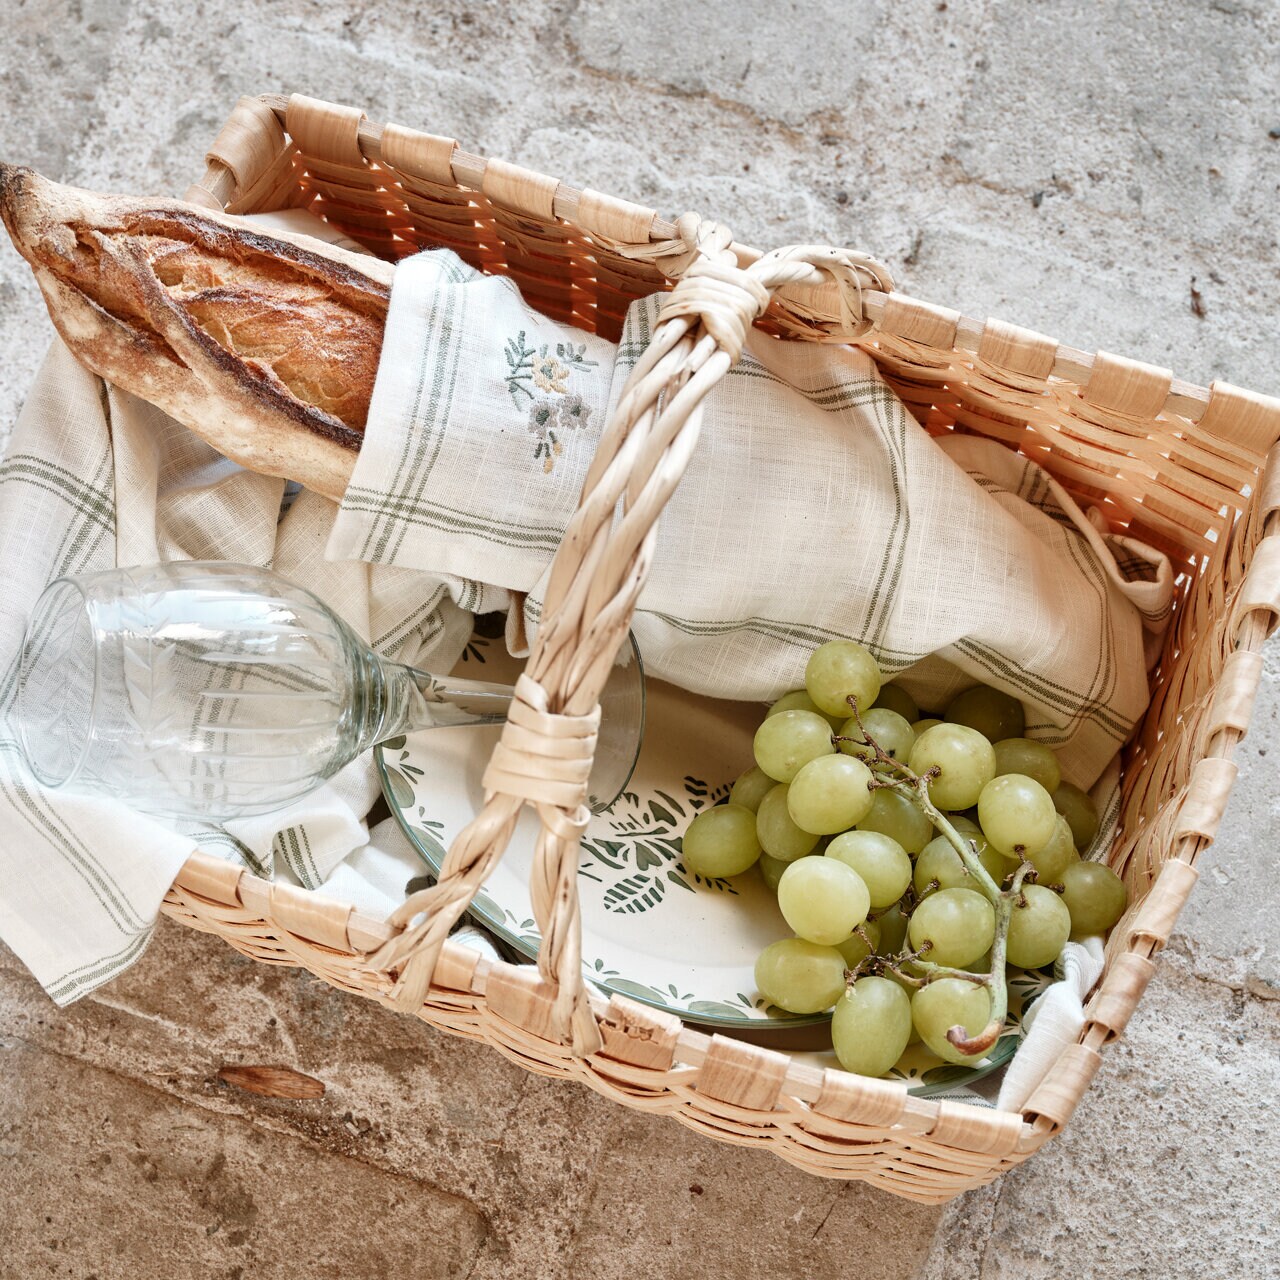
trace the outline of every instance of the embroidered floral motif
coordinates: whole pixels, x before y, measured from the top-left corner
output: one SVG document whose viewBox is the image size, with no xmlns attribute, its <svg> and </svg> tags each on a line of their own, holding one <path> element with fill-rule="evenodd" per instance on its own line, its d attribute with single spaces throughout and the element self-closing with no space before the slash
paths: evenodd
<svg viewBox="0 0 1280 1280">
<path fill-rule="evenodd" d="M 550 343 L 536 348 L 528 345 L 525 331 L 521 331 L 513 338 L 509 338 L 504 349 L 508 372 L 505 379 L 513 403 L 520 408 L 523 396 L 528 400 L 527 428 L 535 440 L 534 459 L 542 459 L 544 474 L 552 471 L 555 458 L 562 453 L 562 445 L 556 433 L 586 427 L 592 409 L 579 394 L 568 394 L 568 380 L 573 373 L 596 367 L 596 362 L 585 358 L 586 344 L 556 343 L 552 354 Z M 535 390 L 565 398 L 560 400 L 535 395 Z"/>
<path fill-rule="evenodd" d="M 560 414 L 559 406 L 554 402 L 547 399 L 533 402 L 530 408 L 527 426 L 535 441 L 534 459 L 543 458 L 543 473 L 549 473 L 553 468 L 555 456 L 559 456 L 563 449 L 554 431 L 559 424 Z"/>
<path fill-rule="evenodd" d="M 566 397 L 563 401 L 537 400 L 530 405 L 527 427 L 536 440 L 534 458 L 543 460 L 543 473 L 549 473 L 553 469 L 555 457 L 561 454 L 563 448 L 556 432 L 577 429 L 586 425 L 592 408 L 577 395 Z"/>
<path fill-rule="evenodd" d="M 559 418 L 559 408 L 552 400 L 534 401 L 530 407 L 528 428 L 538 441 L 545 441 L 552 435 Z"/>
<path fill-rule="evenodd" d="M 563 380 L 567 379 L 569 371 L 554 358 L 546 355 L 540 355 L 534 358 L 532 365 L 532 376 L 536 385 L 543 390 L 565 394 L 568 388 Z"/>
<path fill-rule="evenodd" d="M 586 427 L 591 411 L 591 407 L 585 403 L 581 397 L 577 395 L 567 396 L 560 406 L 560 420 L 562 427 L 575 429 Z"/>
</svg>

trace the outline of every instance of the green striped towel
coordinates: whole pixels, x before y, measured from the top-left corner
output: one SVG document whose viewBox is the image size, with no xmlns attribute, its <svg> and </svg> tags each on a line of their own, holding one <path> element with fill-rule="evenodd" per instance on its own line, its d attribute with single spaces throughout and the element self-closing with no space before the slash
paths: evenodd
<svg viewBox="0 0 1280 1280">
<path fill-rule="evenodd" d="M 1109 537 L 1038 465 L 991 441 L 963 434 L 936 441 L 916 423 L 864 353 L 838 346 L 783 342 L 755 332 L 743 358 L 708 398 L 698 448 L 660 523 L 656 554 L 634 626 L 649 672 L 684 687 L 729 698 L 765 700 L 801 684 L 808 653 L 833 636 L 859 638 L 924 707 L 941 708 L 952 693 L 981 680 L 1016 694 L 1028 707 L 1028 732 L 1058 749 L 1069 780 L 1090 787 L 1131 731 L 1148 703 L 1146 672 L 1171 608 L 1172 575 L 1165 557 L 1131 540 Z M 576 503 L 596 441 L 633 365 L 649 342 L 660 298 L 632 304 L 619 347 L 538 315 L 509 280 L 480 275 L 447 251 L 432 251 L 400 263 L 364 447 L 332 533 L 328 555 L 431 570 L 471 584 L 460 604 L 489 610 L 521 603 L 528 630 L 537 626 L 552 554 Z"/>
</svg>

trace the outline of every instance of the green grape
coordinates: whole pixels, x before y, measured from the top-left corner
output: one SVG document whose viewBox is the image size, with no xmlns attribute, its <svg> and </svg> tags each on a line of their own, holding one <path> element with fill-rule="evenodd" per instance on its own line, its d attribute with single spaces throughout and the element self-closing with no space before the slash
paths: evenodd
<svg viewBox="0 0 1280 1280">
<path fill-rule="evenodd" d="M 777 886 L 783 872 L 790 863 L 762 852 L 757 864 L 759 868 L 763 879 L 770 890 L 776 893 Z"/>
<path fill-rule="evenodd" d="M 941 719 L 936 717 L 927 717 L 916 720 L 911 724 L 918 740 L 920 735 L 929 729 L 945 722 Z"/>
<path fill-rule="evenodd" d="M 785 870 L 778 886 L 778 905 L 785 920 L 798 936 L 814 943 L 833 946 L 848 939 L 854 928 L 865 921 L 870 908 L 869 893 L 858 874 L 837 859 L 829 859 L 824 856 L 811 856 L 798 859 Z"/>
<path fill-rule="evenodd" d="M 872 922 L 879 927 L 879 940 L 876 950 L 879 955 L 890 956 L 899 954 L 903 949 L 906 939 L 908 919 L 902 912 L 900 906 L 894 906 Z"/>
<path fill-rule="evenodd" d="M 755 979 L 758 990 L 769 1002 L 786 1011 L 797 1014 L 814 1014 L 829 1008 L 841 997 L 845 988 L 845 964 L 840 952 L 833 947 L 820 945 L 798 938 L 775 941 L 762 951 L 755 963 Z"/>
<path fill-rule="evenodd" d="M 869 762 L 876 757 L 867 740 L 868 735 L 887 754 L 905 763 L 915 740 L 915 734 L 909 722 L 892 710 L 873 709 L 863 714 L 861 728 L 856 717 L 850 717 L 838 730 L 839 736 L 855 740 L 838 743 L 841 752 Z"/>
<path fill-rule="evenodd" d="M 871 908 L 878 911 L 899 901 L 911 881 L 912 865 L 909 856 L 897 841 L 881 833 L 863 830 L 852 830 L 836 836 L 827 847 L 824 856 L 838 858 L 858 873 L 868 888 Z"/>
<path fill-rule="evenodd" d="M 788 807 L 788 786 L 779 783 L 761 800 L 757 814 L 757 836 L 763 852 L 780 861 L 789 862 L 811 853 L 818 842 L 818 837 L 799 828 L 791 818 Z"/>
<path fill-rule="evenodd" d="M 883 977 L 870 976 L 857 979 L 836 1004 L 831 1026 L 833 1046 L 841 1066 L 844 1070 L 871 1077 L 881 1077 L 896 1064 L 909 1042 L 912 1023 L 911 1000 L 901 986 Z"/>
<path fill-rule="evenodd" d="M 1071 932 L 1071 916 L 1064 902 L 1053 890 L 1037 885 L 1025 885 L 1019 899 L 1014 902 L 1007 937 L 1007 958 L 1010 963 L 1026 969 L 1040 968 L 1055 961 L 1065 945 Z"/>
<path fill-rule="evenodd" d="M 1025 714 L 1021 703 L 1009 695 L 988 686 L 979 685 L 962 692 L 952 699 L 944 714 L 945 721 L 974 728 L 992 743 L 1009 738 L 1022 736 L 1025 728 Z"/>
<path fill-rule="evenodd" d="M 831 739 L 831 726 L 823 716 L 813 712 L 790 710 L 766 718 L 757 729 L 754 739 L 754 753 L 757 765 L 767 774 L 778 781 L 789 783 L 804 765 L 812 760 L 836 752 Z"/>
<path fill-rule="evenodd" d="M 742 873 L 756 862 L 761 850 L 756 830 L 756 816 L 750 809 L 734 804 L 715 805 L 698 814 L 689 825 L 683 837 L 682 856 L 686 869 L 708 878 L 731 877 Z"/>
<path fill-rule="evenodd" d="M 908 692 L 900 686 L 893 684 L 886 684 L 881 687 L 880 692 L 872 709 L 889 710 L 901 715 L 909 724 L 919 718 L 919 710 L 914 700 Z"/>
<path fill-rule="evenodd" d="M 798 689 L 784 694 L 771 705 L 765 714 L 766 719 L 787 710 L 802 710 L 821 715 L 826 719 L 833 729 L 837 729 L 846 717 L 842 714 L 828 715 L 822 711 L 804 689 Z"/>
<path fill-rule="evenodd" d="M 979 1061 L 983 1055 L 963 1055 L 947 1038 L 946 1032 L 953 1026 L 962 1026 L 969 1037 L 975 1036 L 986 1027 L 991 1015 L 991 1000 L 986 988 L 961 979 L 943 978 L 929 983 L 915 992 L 911 1002 L 913 1024 L 928 1048 L 945 1061 L 961 1065 L 971 1065 Z"/>
<path fill-rule="evenodd" d="M 800 769 L 790 783 L 787 802 L 791 817 L 800 828 L 823 836 L 845 831 L 869 813 L 872 803 L 871 772 L 862 761 L 842 755 L 830 755 L 813 760 Z"/>
<path fill-rule="evenodd" d="M 766 794 L 778 783 L 757 766 L 741 775 L 734 783 L 730 791 L 729 802 L 749 809 L 755 812 Z"/>
<path fill-rule="evenodd" d="M 874 920 L 867 920 L 847 939 L 837 945 L 848 969 L 855 969 L 859 963 L 880 946 L 881 933 L 879 922 Z M 869 949 L 868 940 L 872 943 Z M 865 939 L 860 934 L 867 935 Z"/>
<path fill-rule="evenodd" d="M 995 778 L 983 788 L 978 801 L 979 822 L 990 843 L 1006 854 L 1020 854 L 1043 849 L 1055 834 L 1057 816 L 1050 795 L 1038 782 L 1022 775 L 1011 774 Z"/>
<path fill-rule="evenodd" d="M 1065 781 L 1053 792 L 1053 803 L 1058 812 L 1066 818 L 1070 826 L 1075 847 L 1086 852 L 1097 836 L 1100 821 L 1097 809 L 1091 797 L 1077 786 Z"/>
<path fill-rule="evenodd" d="M 854 641 L 836 640 L 821 645 L 808 659 L 805 675 L 806 690 L 821 710 L 832 715 L 848 716 L 850 710 L 849 697 L 855 697 L 859 711 L 872 707 L 880 691 L 882 676 L 876 660 L 864 646 Z"/>
<path fill-rule="evenodd" d="M 896 840 L 910 856 L 919 853 L 933 835 L 933 825 L 927 816 L 911 798 L 887 789 L 878 789 L 873 794 L 871 810 L 857 825 L 859 830 L 879 832 Z"/>
<path fill-rule="evenodd" d="M 1073 845 L 1070 828 L 1063 816 L 1056 815 L 1056 821 L 1053 835 L 1043 848 L 1027 853 L 1026 857 L 1036 869 L 1038 882 L 1043 885 L 1059 884 L 1063 873 L 1069 864 L 1079 859 Z"/>
<path fill-rule="evenodd" d="M 940 889 L 957 888 L 977 889 L 976 880 L 967 872 L 959 855 L 946 837 L 939 835 L 929 842 L 916 860 L 912 879 L 917 893 L 922 898 Z M 984 840 L 979 838 L 979 861 L 999 887 L 1010 871 L 1012 864 Z M 962 838 L 968 838 L 968 833 L 961 832 Z M 930 887 L 934 880 L 937 884 Z"/>
<path fill-rule="evenodd" d="M 991 947 L 995 932 L 995 913 L 992 904 L 982 893 L 966 888 L 947 888 L 933 893 L 918 904 L 910 918 L 908 936 L 912 949 L 918 951 L 927 943 L 932 944 L 921 958 L 929 962 L 960 969 L 975 960 Z"/>
<path fill-rule="evenodd" d="M 996 763 L 996 775 L 1019 774 L 1030 777 L 1041 784 L 1052 795 L 1059 785 L 1061 780 L 1060 769 L 1056 755 L 1047 745 L 1024 738 L 1007 738 L 994 744 Z"/>
<path fill-rule="evenodd" d="M 910 752 L 909 768 L 918 775 L 936 767 L 941 771 L 929 784 L 929 797 L 937 807 L 946 810 L 962 810 L 974 804 L 985 786 L 995 775 L 995 754 L 991 745 L 977 730 L 958 724 L 939 724 L 918 736 Z"/>
<path fill-rule="evenodd" d="M 1063 875 L 1063 901 L 1070 914 L 1072 935 L 1079 936 L 1105 934 L 1122 916 L 1127 905 L 1127 892 L 1123 881 L 1109 868 L 1097 862 L 1078 862 L 1067 867 Z"/>
</svg>

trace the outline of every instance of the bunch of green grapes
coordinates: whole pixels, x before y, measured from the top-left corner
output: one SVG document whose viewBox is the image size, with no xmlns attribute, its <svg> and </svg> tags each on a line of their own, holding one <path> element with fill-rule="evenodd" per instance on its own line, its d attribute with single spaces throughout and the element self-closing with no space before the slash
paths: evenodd
<svg viewBox="0 0 1280 1280">
<path fill-rule="evenodd" d="M 1007 1007 L 1006 964 L 1035 969 L 1053 964 L 1069 939 L 1107 932 L 1128 906 L 1124 883 L 1103 864 L 1080 859 L 1098 835 L 1099 817 L 1090 796 L 1064 779 L 1052 749 L 1025 736 L 1025 711 L 1016 698 L 982 685 L 958 694 L 939 717 L 923 715 L 905 689 L 885 682 L 872 653 L 854 641 L 832 641 L 815 650 L 806 667 L 806 688 L 786 694 L 770 707 L 754 738 L 755 766 L 735 780 L 727 802 L 697 815 L 684 835 L 683 857 L 690 870 L 709 877 L 732 877 L 758 867 L 793 935 L 766 946 L 756 964 L 756 986 L 771 1003 L 794 1014 L 832 1011 L 832 1045 L 844 1069 L 873 1077 L 887 1073 L 915 1037 L 946 1061 L 970 1065 L 986 1055 L 1002 1027 Z"/>
</svg>

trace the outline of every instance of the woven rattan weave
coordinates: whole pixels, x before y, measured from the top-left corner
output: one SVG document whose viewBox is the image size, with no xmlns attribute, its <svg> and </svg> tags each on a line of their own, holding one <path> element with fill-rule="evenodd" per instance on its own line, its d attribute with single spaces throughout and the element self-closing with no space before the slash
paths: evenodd
<svg viewBox="0 0 1280 1280">
<path fill-rule="evenodd" d="M 805 246 L 760 255 L 712 221 L 689 214 L 672 223 L 637 205 L 461 150 L 452 139 L 369 122 L 359 110 L 301 97 L 242 98 L 209 152 L 207 172 L 186 198 L 237 214 L 305 206 L 386 259 L 444 245 L 481 270 L 513 277 L 531 305 L 554 318 L 614 339 L 634 298 L 671 288 L 652 342 L 603 437 L 576 514 L 555 560 L 545 611 L 519 705 L 486 774 L 489 803 L 451 849 L 439 885 L 412 899 L 388 923 L 202 854 L 190 858 L 165 901 L 166 912 L 264 962 L 303 966 L 331 984 L 409 1012 L 451 1033 L 484 1040 L 531 1071 L 579 1080 L 626 1105 L 667 1115 L 723 1141 L 763 1146 L 814 1174 L 862 1179 L 915 1200 L 938 1203 L 1022 1161 L 1065 1124 L 1100 1064 L 1100 1048 L 1123 1032 L 1194 881 L 1196 858 L 1212 839 L 1236 774 L 1231 753 L 1246 731 L 1261 672 L 1261 647 L 1280 615 L 1280 402 L 1218 382 L 1206 390 L 1173 379 L 1168 371 L 1105 353 L 1090 355 L 1000 321 L 978 321 L 894 293 L 888 273 L 864 254 Z M 1109 938 L 1106 972 L 1087 1006 L 1085 1027 L 1018 1115 L 909 1096 L 901 1085 L 813 1068 L 769 1049 L 703 1033 L 619 996 L 606 1003 L 584 993 L 580 974 L 575 876 L 596 696 L 647 573 L 655 523 L 697 441 L 700 401 L 733 361 L 752 322 L 787 340 L 850 341 L 867 351 L 928 432 L 980 432 L 1028 454 L 1111 523 L 1168 552 L 1179 576 L 1175 613 L 1144 724 L 1124 755 L 1122 822 L 1108 861 L 1125 878 L 1133 905 Z M 522 805 L 535 805 L 544 824 L 531 892 L 544 942 L 538 968 L 489 963 L 445 938 L 503 849 Z"/>
</svg>

